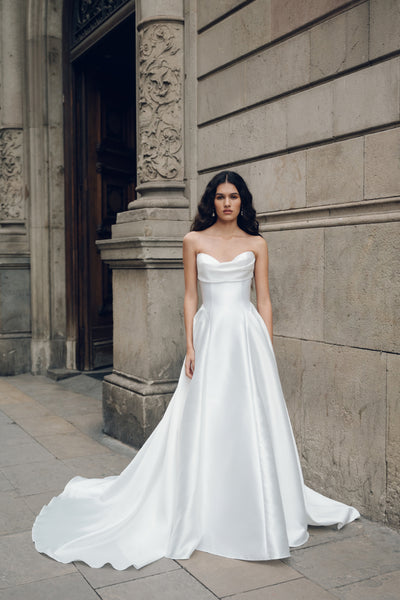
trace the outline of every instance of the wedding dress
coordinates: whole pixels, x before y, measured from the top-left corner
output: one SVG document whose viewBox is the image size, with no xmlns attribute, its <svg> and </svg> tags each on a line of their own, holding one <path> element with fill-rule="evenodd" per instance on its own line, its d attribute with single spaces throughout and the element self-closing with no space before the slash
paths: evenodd
<svg viewBox="0 0 400 600">
<path fill-rule="evenodd" d="M 110 562 L 115 569 L 124 569 L 131 565 L 138 568 L 163 557 L 182 559 L 189 557 L 195 549 L 236 559 L 255 560 L 277 559 L 289 556 L 289 548 L 301 545 L 308 540 L 307 525 L 343 525 L 359 517 L 356 509 L 322 496 L 304 485 L 299 459 L 282 391 L 271 342 L 265 323 L 250 301 L 250 291 L 255 259 L 253 252 L 246 250 L 228 262 L 220 262 L 204 252 L 197 255 L 197 264 L 203 302 L 194 319 L 194 340 L 196 363 L 193 379 L 186 378 L 183 365 L 176 390 L 161 421 L 132 461 L 120 475 L 99 479 L 73 478 L 62 493 L 43 508 L 35 521 L 32 534 L 37 550 L 63 563 L 80 560 L 95 568 Z"/>
</svg>

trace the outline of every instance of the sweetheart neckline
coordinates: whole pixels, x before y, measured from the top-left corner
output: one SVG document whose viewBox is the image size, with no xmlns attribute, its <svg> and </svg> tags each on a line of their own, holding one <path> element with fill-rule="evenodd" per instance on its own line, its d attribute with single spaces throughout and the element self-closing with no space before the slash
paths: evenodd
<svg viewBox="0 0 400 600">
<path fill-rule="evenodd" d="M 198 252 L 196 256 L 203 255 L 208 256 L 212 259 L 219 264 L 228 264 L 234 262 L 236 259 L 244 254 L 250 253 L 253 254 L 253 255 L 255 259 L 255 254 L 253 250 L 248 250 L 242 252 L 238 254 L 232 259 L 228 261 L 220 261 L 209 253 L 202 252 Z"/>
</svg>

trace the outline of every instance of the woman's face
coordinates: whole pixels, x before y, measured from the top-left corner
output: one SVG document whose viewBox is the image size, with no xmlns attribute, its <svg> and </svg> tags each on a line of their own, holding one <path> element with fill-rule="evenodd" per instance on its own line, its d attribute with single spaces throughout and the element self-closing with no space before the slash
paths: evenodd
<svg viewBox="0 0 400 600">
<path fill-rule="evenodd" d="M 241 199 L 237 189 L 233 184 L 226 182 L 218 185 L 216 192 L 214 201 L 215 211 L 217 218 L 225 222 L 237 220 L 241 207 Z"/>
</svg>

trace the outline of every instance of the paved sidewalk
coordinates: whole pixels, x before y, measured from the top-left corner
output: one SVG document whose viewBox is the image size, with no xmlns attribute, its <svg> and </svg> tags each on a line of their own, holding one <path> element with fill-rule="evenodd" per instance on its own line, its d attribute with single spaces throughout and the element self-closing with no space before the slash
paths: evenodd
<svg viewBox="0 0 400 600">
<path fill-rule="evenodd" d="M 226 598 L 233 600 L 394 600 L 400 599 L 400 534 L 364 519 L 355 522 L 338 531 L 332 528 L 310 528 L 310 540 L 306 545 L 292 552 L 291 558 L 280 561 L 251 562 L 228 559 L 197 551 L 187 560 L 162 559 L 139 570 L 132 568 L 119 572 L 107 566 L 94 570 L 79 562 L 64 566 L 36 552 L 31 541 L 31 527 L 35 516 L 43 505 L 62 490 L 69 479 L 76 475 L 96 477 L 118 474 L 134 456 L 134 450 L 101 433 L 101 382 L 84 374 L 56 383 L 44 377 L 22 376 L 0 379 L 0 600 L 7 600 L 175 600 L 207 600 Z"/>
</svg>

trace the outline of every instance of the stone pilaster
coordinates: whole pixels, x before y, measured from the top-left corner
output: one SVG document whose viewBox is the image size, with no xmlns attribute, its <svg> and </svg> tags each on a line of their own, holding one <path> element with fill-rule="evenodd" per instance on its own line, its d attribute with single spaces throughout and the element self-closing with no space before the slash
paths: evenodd
<svg viewBox="0 0 400 600">
<path fill-rule="evenodd" d="M 138 101 L 137 128 L 137 162 L 138 168 L 137 197 L 129 206 L 127 211 L 119 214 L 112 232 L 112 239 L 98 243 L 103 258 L 113 269 L 114 325 L 114 372 L 105 379 L 103 391 L 104 429 L 107 433 L 136 446 L 141 446 L 160 420 L 175 388 L 184 353 L 184 332 L 182 315 L 183 297 L 183 277 L 181 255 L 182 236 L 188 231 L 189 204 L 185 194 L 183 90 L 184 86 L 183 40 L 183 0 L 163 1 L 163 15 L 158 14 L 158 2 L 145 0 L 137 3 L 137 67 Z"/>
</svg>

